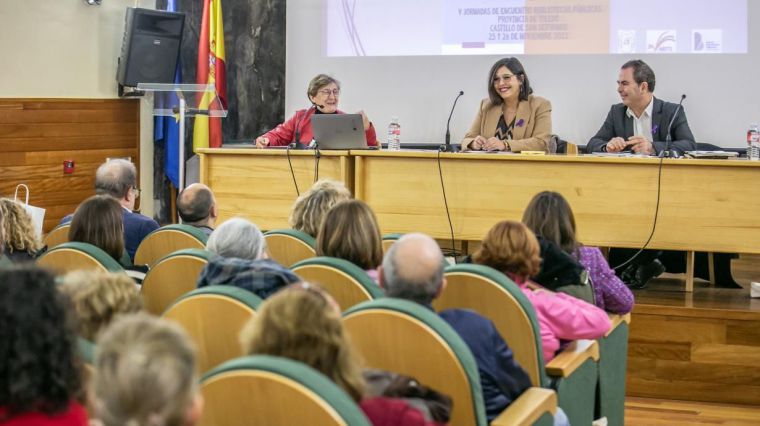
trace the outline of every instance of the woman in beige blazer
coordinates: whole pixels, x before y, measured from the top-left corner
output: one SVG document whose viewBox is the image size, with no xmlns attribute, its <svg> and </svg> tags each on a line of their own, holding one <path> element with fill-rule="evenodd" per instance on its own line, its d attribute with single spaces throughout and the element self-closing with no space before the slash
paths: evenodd
<svg viewBox="0 0 760 426">
<path fill-rule="evenodd" d="M 492 66 L 489 74 L 488 87 L 489 97 L 483 100 L 476 116 L 469 130 L 462 141 L 462 150 L 510 151 L 517 152 L 530 150 L 547 152 L 552 131 L 551 116 L 551 105 L 548 100 L 533 95 L 527 74 L 518 59 L 511 57 L 501 59 Z"/>
</svg>

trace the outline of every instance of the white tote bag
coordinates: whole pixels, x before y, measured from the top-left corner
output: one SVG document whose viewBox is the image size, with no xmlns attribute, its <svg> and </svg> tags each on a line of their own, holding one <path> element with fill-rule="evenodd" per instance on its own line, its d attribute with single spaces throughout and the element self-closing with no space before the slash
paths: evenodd
<svg viewBox="0 0 760 426">
<path fill-rule="evenodd" d="M 33 206 L 29 204 L 29 196 L 30 192 L 28 186 L 24 184 L 18 184 L 15 190 L 14 197 L 14 201 L 22 205 L 31 217 L 38 237 L 42 239 L 42 233 L 45 214 L 46 210 L 44 208 Z M 26 193 L 24 202 L 20 201 L 18 195 L 20 187 L 24 189 Z"/>
</svg>

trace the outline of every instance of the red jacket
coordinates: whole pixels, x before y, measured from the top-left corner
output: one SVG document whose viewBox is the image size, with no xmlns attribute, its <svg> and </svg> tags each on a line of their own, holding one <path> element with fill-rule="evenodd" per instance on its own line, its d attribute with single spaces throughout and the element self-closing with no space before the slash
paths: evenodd
<svg viewBox="0 0 760 426">
<path fill-rule="evenodd" d="M 313 138 L 313 133 L 311 121 L 311 117 L 317 110 L 314 107 L 297 111 L 292 117 L 272 130 L 262 136 L 269 139 L 269 146 L 286 146 L 295 140 L 294 134 L 297 124 L 299 131 L 299 143 L 308 144 Z M 374 126 L 370 122 L 370 126 L 365 132 L 366 139 L 368 146 L 377 146 L 378 143 Z M 345 112 L 338 110 L 337 114 L 345 114 Z"/>
<path fill-rule="evenodd" d="M 4 426 L 88 426 L 88 417 L 85 408 L 77 402 L 71 402 L 67 410 L 61 413 L 51 416 L 38 412 L 30 412 L 17 415 L 9 419 L 5 419 L 6 412 L 5 408 L 0 407 L 0 423 Z"/>
</svg>

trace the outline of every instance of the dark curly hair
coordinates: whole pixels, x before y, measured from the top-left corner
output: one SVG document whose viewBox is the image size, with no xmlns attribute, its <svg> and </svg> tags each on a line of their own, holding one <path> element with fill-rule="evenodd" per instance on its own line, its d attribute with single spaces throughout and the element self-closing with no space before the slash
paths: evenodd
<svg viewBox="0 0 760 426">
<path fill-rule="evenodd" d="M 38 411 L 49 414 L 65 411 L 73 399 L 81 399 L 81 364 L 77 354 L 77 344 L 73 326 L 67 313 L 67 301 L 56 289 L 53 275 L 49 271 L 32 266 L 23 266 L 0 271 L 0 361 L 0 407 L 5 408 L 7 417 L 30 411 Z M 0 423 L 6 419 L 0 418 Z"/>
</svg>

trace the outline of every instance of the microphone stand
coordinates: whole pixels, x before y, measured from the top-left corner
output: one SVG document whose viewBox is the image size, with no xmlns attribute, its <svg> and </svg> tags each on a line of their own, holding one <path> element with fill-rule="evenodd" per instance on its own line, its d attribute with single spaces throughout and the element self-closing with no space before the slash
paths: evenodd
<svg viewBox="0 0 760 426">
<path fill-rule="evenodd" d="M 680 157 L 679 153 L 675 150 L 671 151 L 669 148 L 671 141 L 672 141 L 671 130 L 675 120 L 679 113 L 682 108 L 682 104 L 686 97 L 686 95 L 682 94 L 680 101 L 668 125 L 666 138 L 664 150 L 660 152 L 659 157 L 664 158 L 678 158 Z"/>
<path fill-rule="evenodd" d="M 452 117 L 455 107 L 459 98 L 463 95 L 463 91 L 460 90 L 459 94 L 456 97 L 451 110 L 450 115 L 447 122 L 447 127 L 445 137 L 445 144 L 439 146 L 439 150 L 442 152 L 457 152 L 458 150 L 457 148 L 451 145 L 450 140 L 450 121 Z"/>
</svg>

